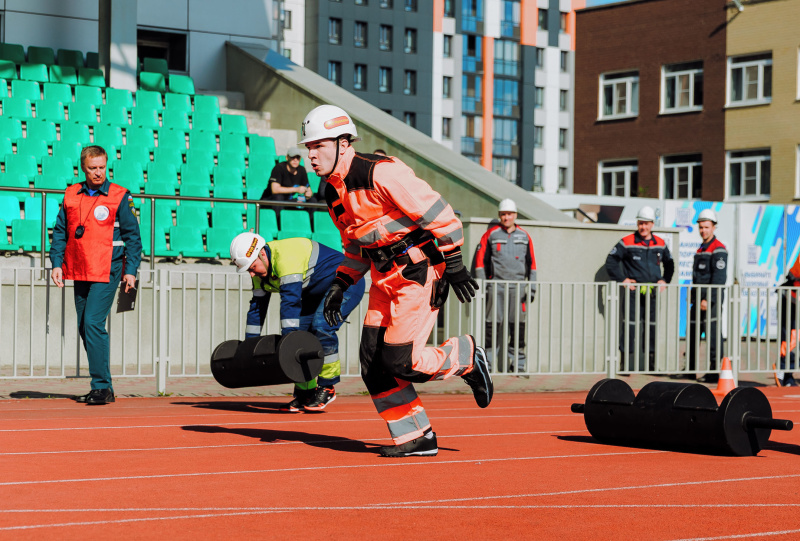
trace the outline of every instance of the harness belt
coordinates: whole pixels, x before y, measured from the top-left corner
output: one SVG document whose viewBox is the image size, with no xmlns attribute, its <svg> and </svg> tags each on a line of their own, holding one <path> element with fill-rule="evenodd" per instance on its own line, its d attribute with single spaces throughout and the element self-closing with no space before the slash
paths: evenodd
<svg viewBox="0 0 800 541">
<path fill-rule="evenodd" d="M 400 240 L 392 244 L 375 248 L 361 248 L 361 255 L 379 265 L 385 263 L 389 262 L 402 255 L 410 248 L 415 245 L 419 246 L 433 239 L 433 235 L 429 231 L 422 229 L 418 229 L 413 231 Z"/>
</svg>

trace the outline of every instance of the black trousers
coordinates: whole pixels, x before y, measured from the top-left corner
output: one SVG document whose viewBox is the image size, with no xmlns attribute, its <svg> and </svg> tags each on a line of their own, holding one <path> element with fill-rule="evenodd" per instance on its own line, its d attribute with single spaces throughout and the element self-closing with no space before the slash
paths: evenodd
<svg viewBox="0 0 800 541">
<path fill-rule="evenodd" d="M 647 366 L 651 371 L 655 369 L 654 362 L 656 331 L 656 302 L 655 285 L 649 292 L 641 293 L 641 286 L 637 285 L 634 291 L 625 288 L 626 293 L 622 297 L 622 308 L 623 320 L 620 329 L 620 337 L 619 346 L 622 353 L 621 371 L 631 371 L 636 370 L 636 351 L 639 351 L 638 371 L 645 371 Z M 649 340 L 647 351 L 644 351 L 646 340 L 646 335 Z M 645 365 L 645 360 L 650 361 Z"/>
<path fill-rule="evenodd" d="M 687 330 L 687 356 L 688 368 L 690 372 L 696 371 L 697 366 L 703 364 L 702 359 L 698 362 L 697 357 L 698 353 L 696 345 L 697 337 L 705 333 L 705 338 L 708 345 L 710 363 L 709 370 L 716 370 L 719 365 L 719 361 L 724 355 L 723 341 L 717 319 L 722 315 L 717 313 L 717 303 L 709 302 L 705 311 L 699 309 L 699 302 L 693 302 L 690 307 L 689 316 L 689 326 Z"/>
</svg>

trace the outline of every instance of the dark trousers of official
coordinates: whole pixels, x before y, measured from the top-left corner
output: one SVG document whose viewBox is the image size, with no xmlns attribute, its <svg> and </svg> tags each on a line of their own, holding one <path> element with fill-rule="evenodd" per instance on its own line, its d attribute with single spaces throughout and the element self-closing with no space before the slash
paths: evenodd
<svg viewBox="0 0 800 541">
<path fill-rule="evenodd" d="M 79 333 L 83 342 L 87 354 L 91 381 L 91 389 L 113 389 L 110 368 L 110 346 L 106 323 L 121 277 L 123 260 L 112 262 L 109 282 L 74 281 L 74 294 Z"/>
<path fill-rule="evenodd" d="M 623 304 L 622 308 L 623 320 L 620 330 L 620 337 L 619 346 L 622 353 L 621 370 L 626 371 L 636 370 L 635 364 L 637 348 L 639 352 L 638 371 L 645 371 L 648 366 L 650 370 L 655 370 L 654 362 L 656 331 L 656 301 L 655 288 L 651 289 L 649 293 L 640 293 L 640 286 L 636 286 L 635 290 L 631 291 L 626 288 L 626 293 L 623 297 Z M 646 336 L 649 336 L 648 351 L 644 352 Z"/>
<path fill-rule="evenodd" d="M 707 344 L 710 364 L 708 369 L 712 371 L 717 369 L 719 365 L 719 360 L 724 354 L 722 337 L 719 331 L 718 319 L 722 315 L 717 313 L 717 307 L 715 303 L 708 303 L 708 310 L 700 310 L 698 305 L 693 303 L 690 308 L 689 315 L 689 326 L 686 334 L 688 370 L 694 373 L 698 364 L 703 364 L 703 359 L 698 363 L 697 358 L 698 353 L 697 349 L 698 336 L 704 333 Z"/>
<path fill-rule="evenodd" d="M 784 291 L 781 295 L 781 319 L 779 323 L 780 327 L 780 338 L 781 340 L 779 369 L 791 371 L 797 368 L 796 358 L 797 338 L 797 303 L 796 299 L 792 297 L 790 292 Z"/>
</svg>

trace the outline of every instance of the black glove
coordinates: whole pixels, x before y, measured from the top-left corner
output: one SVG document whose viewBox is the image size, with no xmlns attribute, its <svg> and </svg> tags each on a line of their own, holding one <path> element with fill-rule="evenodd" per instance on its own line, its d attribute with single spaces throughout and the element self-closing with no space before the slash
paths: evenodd
<svg viewBox="0 0 800 541">
<path fill-rule="evenodd" d="M 323 315 L 325 320 L 329 326 L 334 327 L 340 325 L 343 321 L 341 310 L 341 306 L 343 301 L 343 297 L 345 289 L 339 281 L 335 280 L 332 284 L 324 300 Z"/>
<path fill-rule="evenodd" d="M 460 302 L 471 302 L 471 298 L 475 296 L 475 291 L 479 289 L 479 285 L 472 277 L 469 272 L 463 264 L 460 248 L 445 254 L 445 266 L 444 277 L 451 286 Z"/>
</svg>

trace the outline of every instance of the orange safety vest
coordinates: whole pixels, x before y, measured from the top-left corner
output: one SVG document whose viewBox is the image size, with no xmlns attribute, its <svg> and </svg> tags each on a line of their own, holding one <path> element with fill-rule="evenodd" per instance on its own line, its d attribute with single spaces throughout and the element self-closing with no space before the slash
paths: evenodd
<svg viewBox="0 0 800 541">
<path fill-rule="evenodd" d="M 64 279 L 109 283 L 113 248 L 113 236 L 117 219 L 116 213 L 127 191 L 124 187 L 109 182 L 108 196 L 100 193 L 93 197 L 78 193 L 83 184 L 79 183 L 66 188 L 63 205 L 66 219 L 66 247 L 62 267 Z M 75 239 L 75 231 L 81 224 L 85 229 L 80 239 Z"/>
</svg>

